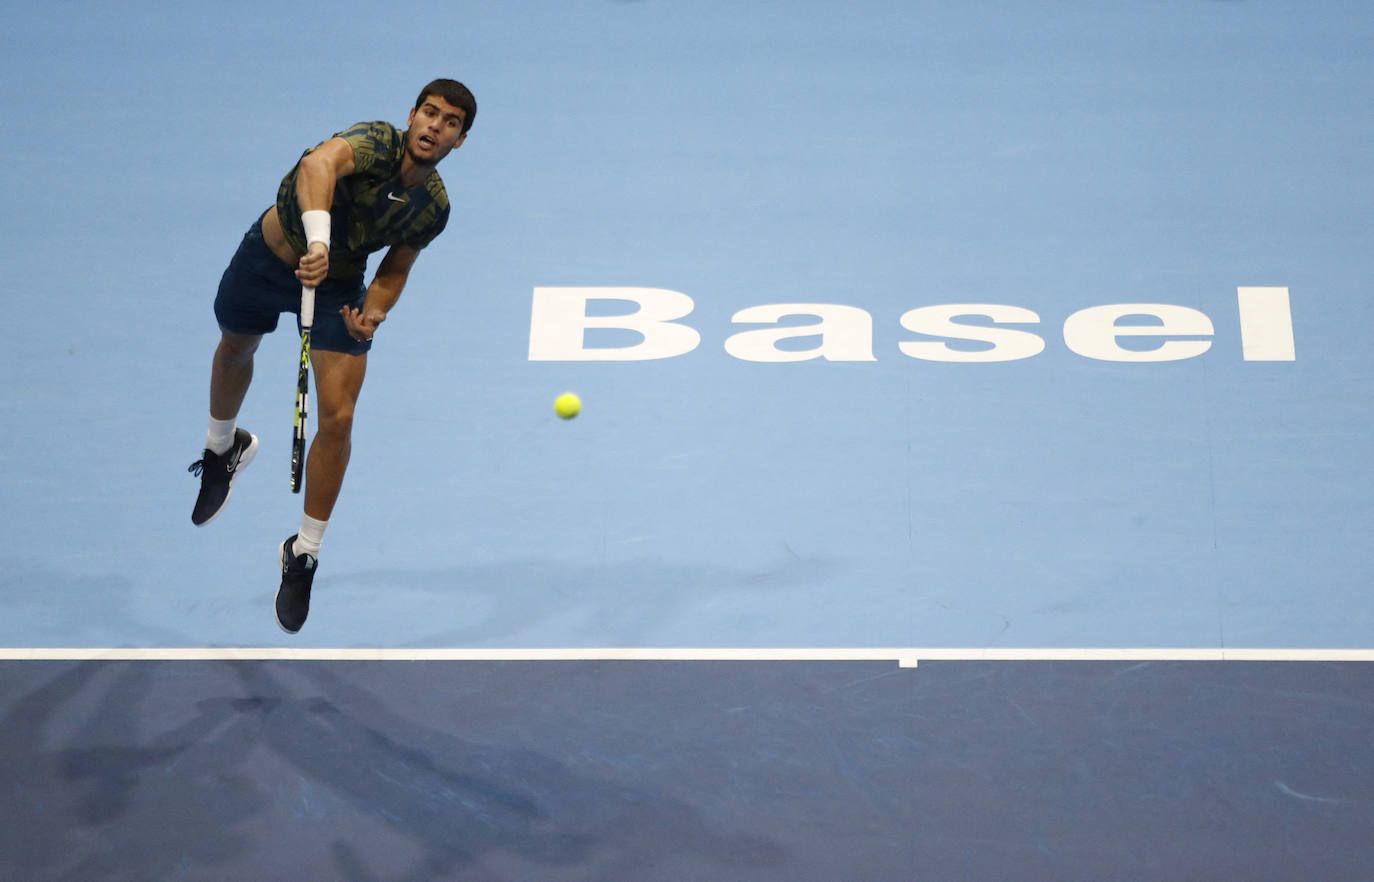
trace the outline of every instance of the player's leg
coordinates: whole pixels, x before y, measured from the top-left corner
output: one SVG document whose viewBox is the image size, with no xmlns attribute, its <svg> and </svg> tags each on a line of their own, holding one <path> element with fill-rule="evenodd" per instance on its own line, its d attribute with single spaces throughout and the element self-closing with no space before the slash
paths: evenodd
<svg viewBox="0 0 1374 882">
<path fill-rule="evenodd" d="M 280 544 L 278 554 L 282 569 L 282 579 L 276 600 L 276 614 L 280 626 L 289 633 L 297 633 L 308 615 L 310 594 L 323 535 L 338 497 L 351 454 L 351 435 L 354 413 L 366 372 L 367 355 L 312 349 L 312 362 L 315 377 L 317 426 L 306 461 L 304 512 L 300 531 Z"/>
<path fill-rule="evenodd" d="M 323 521 L 328 520 L 336 502 L 351 453 L 351 433 L 355 409 L 365 377 L 367 361 L 367 354 L 349 354 L 327 351 L 316 351 L 312 358 L 317 394 L 317 428 L 307 458 L 304 511 L 307 516 Z"/>
<path fill-rule="evenodd" d="M 251 462 L 258 448 L 258 438 L 236 425 L 236 418 L 252 378 L 253 358 L 261 339 L 259 335 L 243 335 L 224 330 L 212 363 L 210 391 L 210 419 L 202 458 L 188 469 L 201 477 L 201 486 L 192 514 L 192 523 L 202 526 L 215 518 L 225 508 L 238 474 Z"/>
<path fill-rule="evenodd" d="M 210 396 L 210 413 L 212 420 L 229 421 L 236 418 L 251 382 L 254 368 L 254 356 L 262 339 L 261 335 L 244 335 L 221 329 L 221 339 L 215 351 L 212 366 Z"/>
<path fill-rule="evenodd" d="M 222 277 L 213 308 L 222 333 L 212 361 L 209 419 L 203 457 L 188 469 L 201 477 L 201 486 L 192 514 L 193 523 L 200 526 L 214 519 L 226 505 L 239 472 L 251 461 L 258 448 L 257 438 L 235 424 L 237 416 L 252 379 L 254 355 L 263 335 L 275 329 L 280 312 L 291 309 L 300 293 L 292 271 L 263 244 L 260 221 L 249 228 Z"/>
</svg>

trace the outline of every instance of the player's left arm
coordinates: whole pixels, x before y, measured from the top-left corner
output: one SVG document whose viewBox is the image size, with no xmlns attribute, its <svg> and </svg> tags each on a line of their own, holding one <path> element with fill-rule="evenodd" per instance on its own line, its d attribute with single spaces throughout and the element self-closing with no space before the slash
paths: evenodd
<svg viewBox="0 0 1374 882">
<path fill-rule="evenodd" d="M 341 311 L 347 329 L 351 336 L 360 341 L 370 340 L 398 300 L 406 283 L 410 271 L 419 255 L 419 250 L 401 243 L 391 247 L 379 265 L 373 280 L 368 289 L 363 307 L 359 309 L 344 306 Z"/>
</svg>

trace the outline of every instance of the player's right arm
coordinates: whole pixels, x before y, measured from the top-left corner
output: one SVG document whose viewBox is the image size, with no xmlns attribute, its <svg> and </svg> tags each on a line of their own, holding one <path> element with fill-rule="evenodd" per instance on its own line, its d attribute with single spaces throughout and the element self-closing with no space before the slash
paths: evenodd
<svg viewBox="0 0 1374 882">
<path fill-rule="evenodd" d="M 355 170 L 355 158 L 352 146 L 343 138 L 333 137 L 300 159 L 296 183 L 296 195 L 302 213 L 313 210 L 329 211 L 332 204 L 335 182 Z M 328 248 L 323 243 L 313 242 L 300 260 L 296 273 L 303 285 L 315 287 L 325 280 L 329 270 Z"/>
</svg>

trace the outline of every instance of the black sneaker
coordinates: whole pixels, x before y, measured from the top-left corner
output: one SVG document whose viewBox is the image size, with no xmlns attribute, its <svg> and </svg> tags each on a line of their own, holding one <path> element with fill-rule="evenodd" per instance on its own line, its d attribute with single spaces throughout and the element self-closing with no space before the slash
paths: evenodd
<svg viewBox="0 0 1374 882">
<path fill-rule="evenodd" d="M 294 555 L 294 542 L 298 536 L 294 535 L 281 543 L 278 554 L 282 574 L 282 578 L 275 602 L 276 617 L 280 627 L 288 634 L 296 634 L 305 622 L 309 611 L 310 595 L 317 562 L 314 556 L 307 554 Z"/>
<path fill-rule="evenodd" d="M 201 526 L 213 520 L 226 506 L 236 476 L 252 459 L 258 450 L 258 438 L 245 430 L 238 428 L 232 445 L 224 454 L 214 454 L 208 449 L 204 450 L 203 458 L 190 465 L 188 471 L 201 477 L 201 488 L 192 513 L 193 524 Z"/>
</svg>

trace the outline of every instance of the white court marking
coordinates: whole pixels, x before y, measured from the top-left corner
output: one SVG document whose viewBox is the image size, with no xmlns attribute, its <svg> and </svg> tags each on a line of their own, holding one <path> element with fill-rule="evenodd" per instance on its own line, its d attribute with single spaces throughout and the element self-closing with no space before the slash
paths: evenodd
<svg viewBox="0 0 1374 882">
<path fill-rule="evenodd" d="M 0 660 L 199 661 L 251 660 L 318 661 L 712 661 L 895 661 L 902 667 L 916 667 L 920 661 L 1228 661 L 1255 662 L 1374 662 L 1374 649 L 1177 648 L 793 648 L 371 648 L 206 647 L 78 648 L 0 648 Z"/>
</svg>

